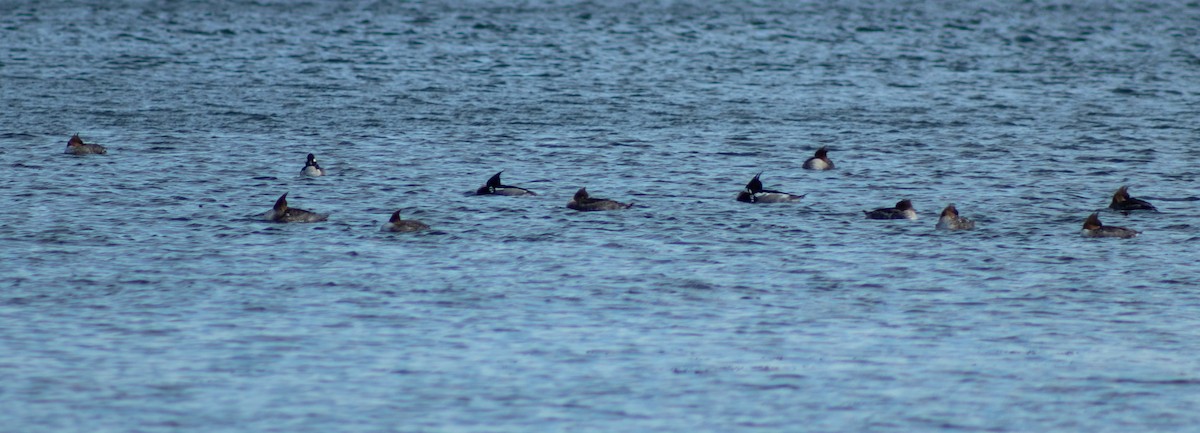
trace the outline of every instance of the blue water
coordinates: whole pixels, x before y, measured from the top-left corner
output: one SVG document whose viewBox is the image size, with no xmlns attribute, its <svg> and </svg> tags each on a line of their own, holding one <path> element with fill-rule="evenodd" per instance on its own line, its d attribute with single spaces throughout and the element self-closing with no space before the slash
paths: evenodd
<svg viewBox="0 0 1200 433">
<path fill-rule="evenodd" d="M 0 432 L 747 431 L 909 432 L 920 431 L 1193 431 L 1200 422 L 1200 219 L 1196 218 L 1200 172 L 1200 4 L 1193 2 L 735 2 L 731 4 L 566 1 L 428 2 L 78 1 L 0 2 L 0 243 Z M 1085 216 L 1104 207 L 1119 185 L 1158 206 L 1159 213 L 1100 212 L 1104 223 L 1143 231 L 1135 239 L 1086 239 L 1078 234 Z M 748 205 L 733 197 L 759 171 L 767 188 L 808 195 L 798 204 Z M 259 220 L 284 191 L 292 206 L 331 214 L 329 222 L 285 225 Z M 583 185 L 595 196 L 638 203 L 628 211 L 577 213 L 563 206 Z M 527 198 L 463 196 L 503 168 L 505 182 L 541 193 Z M 865 221 L 860 211 L 889 205 L 910 198 L 921 215 L 918 221 Z M 949 202 L 979 224 L 973 232 L 934 231 L 937 214 Z M 380 233 L 379 227 L 396 208 L 435 229 L 421 234 Z M 104 156 L 64 156 L 65 139 L 74 133 L 109 148 Z M 800 170 L 803 160 L 824 144 L 838 168 L 827 173 Z M 329 177 L 299 178 L 307 153 L 316 153 Z"/>
</svg>

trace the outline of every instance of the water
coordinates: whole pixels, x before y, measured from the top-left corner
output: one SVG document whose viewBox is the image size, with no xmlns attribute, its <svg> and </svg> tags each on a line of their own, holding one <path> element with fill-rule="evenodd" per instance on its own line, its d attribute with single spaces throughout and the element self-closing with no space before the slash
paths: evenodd
<svg viewBox="0 0 1200 433">
<path fill-rule="evenodd" d="M 773 431 L 1187 431 L 1200 424 L 1200 304 L 1196 207 L 1200 128 L 1200 4 L 1177 2 L 981 2 L 857 2 L 694 4 L 667 2 L 129 2 L 0 2 L 1 199 L 0 302 L 0 423 L 5 431 Z M 1163 212 L 1100 215 L 1106 223 L 1144 231 L 1135 240 L 1081 239 L 1078 229 L 1123 184 Z M 767 188 L 809 194 L 799 205 L 752 206 L 732 198 L 759 171 Z M 294 207 L 333 214 L 326 223 L 279 225 L 257 220 L 284 191 Z M 581 185 L 595 195 L 639 204 L 628 212 L 576 213 L 563 207 Z M 505 182 L 540 192 L 531 198 L 464 197 L 502 168 Z M 860 211 L 889 205 L 910 197 L 922 217 L 917 222 L 863 220 Z M 377 229 L 396 208 L 436 229 L 424 234 L 381 234 Z M 980 229 L 953 233 L 933 230 L 938 211 L 951 202 Z M 61 153 L 75 132 L 110 149 L 107 156 L 73 157 Z M 835 172 L 805 172 L 800 165 L 819 145 L 829 146 Z M 296 176 L 311 151 L 332 175 L 311 179 Z"/>
</svg>

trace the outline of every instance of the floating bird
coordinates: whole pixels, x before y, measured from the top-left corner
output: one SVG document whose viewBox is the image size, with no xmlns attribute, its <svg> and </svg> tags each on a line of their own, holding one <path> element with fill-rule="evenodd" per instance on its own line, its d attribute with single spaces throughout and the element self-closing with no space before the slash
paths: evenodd
<svg viewBox="0 0 1200 433">
<path fill-rule="evenodd" d="M 287 194 L 286 192 L 278 198 L 273 207 L 273 209 L 265 214 L 265 219 L 275 222 L 291 223 L 290 222 L 304 223 L 325 221 L 329 215 L 316 213 L 301 209 L 289 207 L 286 198 Z"/>
<path fill-rule="evenodd" d="M 803 169 L 818 170 L 829 170 L 835 168 L 833 163 L 827 156 L 827 148 L 823 145 L 815 152 L 814 156 L 806 160 L 803 165 Z"/>
<path fill-rule="evenodd" d="M 917 220 L 917 215 L 910 200 L 906 199 L 899 201 L 893 208 L 882 208 L 870 211 L 863 211 L 867 219 L 902 219 Z"/>
<path fill-rule="evenodd" d="M 523 188 L 512 186 L 502 185 L 500 178 L 502 170 L 491 177 L 484 186 L 480 187 L 476 192 L 476 195 L 497 195 L 510 196 L 537 195 L 533 192 Z"/>
<path fill-rule="evenodd" d="M 1126 212 L 1136 210 L 1147 210 L 1156 211 L 1157 209 L 1148 202 L 1130 196 L 1127 186 L 1121 186 L 1114 194 L 1111 202 L 1109 208 L 1119 211 Z"/>
<path fill-rule="evenodd" d="M 68 141 L 66 149 L 64 153 L 76 155 L 101 154 L 106 154 L 106 149 L 104 146 L 97 144 L 85 144 L 78 134 L 74 134 Z"/>
<path fill-rule="evenodd" d="M 428 225 L 416 220 L 402 220 L 400 216 L 400 210 L 396 210 L 391 216 L 388 223 L 384 224 L 381 228 L 381 231 L 398 232 L 409 232 L 425 230 L 430 228 Z"/>
<path fill-rule="evenodd" d="M 944 208 L 935 228 L 949 230 L 969 230 L 975 228 L 975 222 L 960 216 L 954 204 L 950 204 Z"/>
<path fill-rule="evenodd" d="M 580 211 L 601 211 L 626 209 L 632 207 L 634 203 L 623 203 L 608 199 L 590 198 L 586 188 L 580 188 L 575 194 L 572 200 L 568 202 L 567 208 Z"/>
<path fill-rule="evenodd" d="M 1101 223 L 1097 213 L 1093 212 L 1084 222 L 1081 235 L 1085 237 L 1104 237 L 1131 238 L 1136 236 L 1140 233 L 1138 231 L 1121 227 L 1105 226 Z"/>
<path fill-rule="evenodd" d="M 318 176 L 324 176 L 326 173 L 326 171 L 320 167 L 314 155 L 310 153 L 307 157 L 306 163 L 301 172 L 302 175 L 311 176 L 315 177 Z"/>
<path fill-rule="evenodd" d="M 761 171 L 748 183 L 743 191 L 738 194 L 737 201 L 752 203 L 780 203 L 785 202 L 798 201 L 805 197 L 805 194 L 798 195 L 777 191 L 765 190 L 760 179 Z"/>
</svg>

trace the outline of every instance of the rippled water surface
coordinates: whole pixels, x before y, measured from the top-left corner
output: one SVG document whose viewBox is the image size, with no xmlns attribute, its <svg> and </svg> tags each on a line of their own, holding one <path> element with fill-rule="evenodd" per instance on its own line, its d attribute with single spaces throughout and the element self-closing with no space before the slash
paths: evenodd
<svg viewBox="0 0 1200 433">
<path fill-rule="evenodd" d="M 6 431 L 166 432 L 269 431 L 1001 431 L 1189 431 L 1200 425 L 1200 244 L 1197 182 L 1200 172 L 1200 5 L 1194 2 L 637 2 L 513 1 L 489 2 L 9 1 L 0 2 L 0 196 L 6 207 L 0 218 L 0 423 Z M 1105 223 L 1143 231 L 1133 240 L 1081 238 L 1079 228 L 1122 185 L 1160 207 L 1159 213 L 1100 212 Z M 798 204 L 748 205 L 732 198 L 758 172 L 768 188 L 808 195 Z M 326 223 L 264 223 L 260 217 L 284 191 L 294 207 L 332 214 Z M 637 203 L 624 212 L 577 213 L 563 205 L 583 185 L 594 195 Z M 540 192 L 529 198 L 464 196 L 502 169 L 505 182 Z M 909 197 L 921 215 L 918 221 L 865 221 L 860 211 L 889 205 Z M 980 226 L 969 233 L 933 230 L 939 210 L 951 202 Z M 396 208 L 435 229 L 421 234 L 383 234 L 377 229 Z M 108 155 L 79 157 L 62 154 L 68 136 L 108 145 Z M 838 168 L 827 173 L 801 170 L 803 160 L 824 144 Z M 310 151 L 331 175 L 304 179 L 297 175 Z"/>
</svg>

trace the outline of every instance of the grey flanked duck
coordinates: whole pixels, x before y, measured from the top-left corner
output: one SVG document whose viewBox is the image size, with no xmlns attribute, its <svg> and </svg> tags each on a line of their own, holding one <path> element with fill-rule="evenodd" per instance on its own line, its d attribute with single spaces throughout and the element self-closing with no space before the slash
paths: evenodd
<svg viewBox="0 0 1200 433">
<path fill-rule="evenodd" d="M 265 219 L 275 222 L 292 223 L 305 223 L 325 221 L 329 215 L 316 213 L 301 209 L 289 207 L 286 198 L 288 193 L 285 193 L 277 199 L 271 211 L 265 213 Z"/>
<path fill-rule="evenodd" d="M 814 156 L 806 160 L 801 168 L 812 170 L 830 170 L 835 168 L 833 163 L 827 156 L 827 148 L 824 145 L 815 152 Z"/>
<path fill-rule="evenodd" d="M 64 153 L 76 155 L 101 154 L 106 154 L 106 149 L 104 146 L 97 144 L 85 144 L 78 134 L 75 134 L 68 140 L 66 149 Z"/>
<path fill-rule="evenodd" d="M 1136 210 L 1143 210 L 1158 211 L 1153 205 L 1146 201 L 1136 198 L 1130 196 L 1127 186 L 1121 186 L 1114 194 L 1109 207 L 1114 210 L 1125 212 Z"/>
<path fill-rule="evenodd" d="M 975 228 L 975 223 L 971 220 L 960 216 L 954 204 L 950 204 L 944 208 L 936 225 L 936 229 L 953 230 L 969 230 Z"/>
<path fill-rule="evenodd" d="M 742 192 L 736 197 L 737 201 L 749 203 L 778 203 L 798 201 L 805 197 L 805 194 L 798 195 L 777 191 L 767 190 L 763 189 L 763 185 L 760 179 L 761 171 L 748 183 Z"/>
<path fill-rule="evenodd" d="M 567 208 L 579 211 L 601 211 L 627 209 L 633 206 L 633 203 L 623 203 L 609 199 L 591 198 L 585 188 L 580 188 L 575 194 L 572 200 L 568 201 Z"/>
<path fill-rule="evenodd" d="M 402 220 L 400 216 L 400 210 L 396 210 L 391 216 L 388 223 L 384 224 L 381 228 L 381 231 L 394 232 L 409 232 L 425 230 L 430 228 L 428 225 L 416 220 Z"/>
<path fill-rule="evenodd" d="M 1093 212 L 1085 221 L 1081 233 L 1082 237 L 1102 237 L 1131 238 L 1136 236 L 1140 233 L 1138 231 L 1121 227 L 1107 226 L 1103 225 L 1100 220 L 1097 213 Z"/>
<path fill-rule="evenodd" d="M 917 215 L 913 206 L 910 200 L 905 199 L 898 202 L 894 207 L 877 209 L 870 211 L 863 211 L 867 219 L 902 219 L 917 220 Z"/>
<path fill-rule="evenodd" d="M 483 187 L 477 188 L 476 195 L 492 195 L 515 196 L 523 196 L 527 195 L 532 196 L 536 195 L 534 192 L 520 187 L 504 185 L 501 182 L 500 177 L 503 170 L 491 177 Z"/>
<path fill-rule="evenodd" d="M 302 170 L 301 174 L 303 175 L 316 177 L 325 175 L 326 171 L 320 167 L 316 159 L 315 155 L 311 153 L 307 155 L 307 159 L 305 165 Z"/>
</svg>

